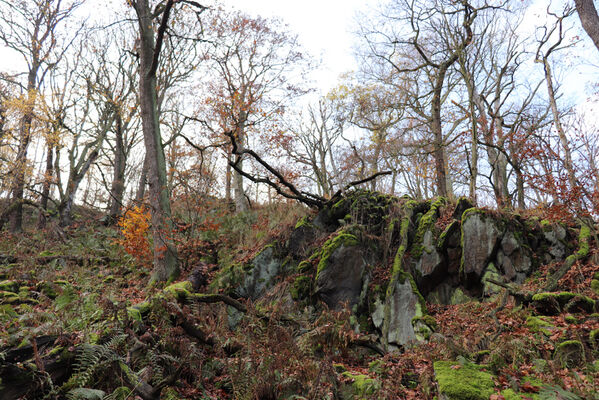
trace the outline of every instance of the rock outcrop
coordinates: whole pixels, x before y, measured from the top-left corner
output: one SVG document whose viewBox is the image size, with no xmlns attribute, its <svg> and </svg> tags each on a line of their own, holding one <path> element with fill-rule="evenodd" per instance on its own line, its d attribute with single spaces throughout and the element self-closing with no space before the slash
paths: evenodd
<svg viewBox="0 0 599 400">
<path fill-rule="evenodd" d="M 501 288 L 488 280 L 520 283 L 533 272 L 539 263 L 562 260 L 571 253 L 569 230 L 563 226 L 533 219 L 524 219 L 518 215 L 475 208 L 464 198 L 453 204 L 443 198 L 426 201 L 416 201 L 406 197 L 399 198 L 368 191 L 358 190 L 347 195 L 319 212 L 314 218 L 300 220 L 283 248 L 267 247 L 246 266 L 234 266 L 224 270 L 216 281 L 220 287 L 226 286 L 239 296 L 256 300 L 270 287 L 289 276 L 292 283 L 290 288 L 293 299 L 315 305 L 324 304 L 331 309 L 337 310 L 347 307 L 354 313 L 355 329 L 365 333 L 376 333 L 382 345 L 390 349 L 405 346 L 428 338 L 436 327 L 427 314 L 425 299 L 431 303 L 454 304 L 496 295 Z M 538 305 L 551 308 L 551 304 Z"/>
</svg>

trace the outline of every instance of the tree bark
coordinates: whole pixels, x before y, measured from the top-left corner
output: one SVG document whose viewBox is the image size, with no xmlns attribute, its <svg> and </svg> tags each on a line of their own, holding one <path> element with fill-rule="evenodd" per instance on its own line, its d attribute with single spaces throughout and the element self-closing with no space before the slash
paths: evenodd
<svg viewBox="0 0 599 400">
<path fill-rule="evenodd" d="M 54 151 L 53 138 L 49 137 L 47 141 L 46 167 L 44 179 L 40 205 L 41 209 L 38 215 L 38 229 L 44 229 L 46 225 L 46 219 L 45 212 L 47 208 L 50 195 L 50 189 L 52 181 L 53 173 L 53 155 Z"/>
<path fill-rule="evenodd" d="M 575 0 L 575 6 L 582 24 L 583 28 L 590 37 L 594 43 L 597 49 L 599 50 L 599 16 L 596 8 L 594 4 L 594 0 Z"/>
<path fill-rule="evenodd" d="M 179 273 L 177 252 L 172 240 L 173 227 L 171 218 L 170 195 L 167 187 L 166 164 L 159 125 L 156 84 L 156 76 L 157 62 L 161 45 L 161 40 L 155 41 L 152 19 L 153 19 L 148 0 L 136 0 L 134 4 L 138 19 L 140 36 L 140 44 L 139 48 L 140 62 L 139 70 L 140 78 L 140 104 L 142 123 L 148 168 L 149 188 L 152 222 L 152 230 L 154 249 L 154 268 L 152 276 L 152 280 L 163 281 L 175 279 Z M 162 22 L 158 32 L 159 38 L 164 34 L 170 10 L 173 4 L 173 0 L 168 0 L 163 11 Z"/>
<path fill-rule="evenodd" d="M 36 61 L 30 69 L 28 75 L 26 109 L 21 121 L 19 136 L 19 142 L 14 169 L 14 178 L 12 188 L 12 202 L 16 203 L 17 205 L 10 217 L 10 230 L 14 233 L 22 232 L 23 212 L 22 201 L 24 197 L 24 191 L 27 163 L 27 155 L 29 144 L 31 140 L 31 126 L 34 116 L 33 111 L 36 98 L 36 81 L 39 68 L 39 63 Z"/>
<path fill-rule="evenodd" d="M 112 221 L 114 221 L 120 216 L 123 198 L 124 188 L 125 164 L 125 157 L 126 159 L 122 128 L 122 119 L 118 111 L 117 112 L 115 117 L 116 127 L 115 154 L 113 178 L 110 195 L 111 195 L 109 212 L 109 216 Z"/>
</svg>

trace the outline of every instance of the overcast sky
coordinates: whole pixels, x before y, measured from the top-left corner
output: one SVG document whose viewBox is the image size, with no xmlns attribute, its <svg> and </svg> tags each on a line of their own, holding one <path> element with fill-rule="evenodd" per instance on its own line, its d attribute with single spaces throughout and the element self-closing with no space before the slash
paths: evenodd
<svg viewBox="0 0 599 400">
<path fill-rule="evenodd" d="M 278 17 L 289 25 L 291 31 L 298 34 L 300 41 L 312 56 L 323 61 L 321 68 L 313 77 L 321 91 L 325 92 L 335 86 L 338 77 L 341 73 L 356 69 L 352 46 L 355 41 L 352 31 L 356 28 L 355 17 L 358 12 L 367 12 L 375 7 L 379 0 L 305 0 L 301 1 L 279 0 L 222 0 L 222 4 L 242 10 L 251 15 L 260 15 L 264 17 Z"/>
</svg>

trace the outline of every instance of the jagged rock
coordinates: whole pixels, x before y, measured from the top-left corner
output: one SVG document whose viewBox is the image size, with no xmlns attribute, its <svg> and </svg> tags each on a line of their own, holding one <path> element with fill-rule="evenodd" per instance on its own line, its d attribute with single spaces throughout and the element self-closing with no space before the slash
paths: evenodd
<svg viewBox="0 0 599 400">
<path fill-rule="evenodd" d="M 422 246 L 422 252 L 420 257 L 416 261 L 414 268 L 416 270 L 417 282 L 423 293 L 426 294 L 435 283 L 445 275 L 443 259 L 440 253 L 438 252 L 434 242 L 433 232 L 428 230 L 424 235 L 421 246 Z"/>
<path fill-rule="evenodd" d="M 563 260 L 567 253 L 566 239 L 567 235 L 566 229 L 560 224 L 550 224 L 544 221 L 541 223 L 543 230 L 543 236 L 546 241 L 549 242 L 549 247 L 546 256 L 546 262 L 553 260 Z"/>
<path fill-rule="evenodd" d="M 513 232 L 508 231 L 504 235 L 500 244 L 500 248 L 497 253 L 497 266 L 507 280 L 515 280 L 520 284 L 531 271 L 532 267 L 532 261 L 529 255 L 529 252 L 525 250 Z"/>
<path fill-rule="evenodd" d="M 331 309 L 341 309 L 345 303 L 351 308 L 359 302 L 365 276 L 366 268 L 368 264 L 365 256 L 367 252 L 365 248 L 359 245 L 350 238 L 337 237 L 338 244 L 332 243 L 328 245 L 336 248 L 328 248 L 330 253 L 326 259 L 321 259 L 318 268 L 315 289 L 315 294 L 328 305 Z"/>
<path fill-rule="evenodd" d="M 283 261 L 276 252 L 275 245 L 268 245 L 253 259 L 245 276 L 242 281 L 240 286 L 237 290 L 239 296 L 255 300 L 264 293 L 266 289 L 273 286 L 277 278 L 282 272 Z"/>
<path fill-rule="evenodd" d="M 397 281 L 391 298 L 387 300 L 389 309 L 389 315 L 387 341 L 390 345 L 404 346 L 416 341 L 417 337 L 412 322 L 413 318 L 424 316 L 424 310 L 419 298 L 413 287 L 409 279 L 405 279 L 404 282 Z"/>
<path fill-rule="evenodd" d="M 462 273 L 472 281 L 480 281 L 485 268 L 492 259 L 497 249 L 498 241 L 502 232 L 498 226 L 497 222 L 483 211 L 472 208 L 464 212 L 462 223 L 462 241 L 463 245 L 462 254 L 462 263 L 461 267 Z"/>
</svg>

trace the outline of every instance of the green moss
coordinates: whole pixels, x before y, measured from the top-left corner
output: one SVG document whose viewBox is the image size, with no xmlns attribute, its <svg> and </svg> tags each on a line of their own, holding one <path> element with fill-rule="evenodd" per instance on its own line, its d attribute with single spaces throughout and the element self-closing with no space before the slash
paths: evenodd
<svg viewBox="0 0 599 400">
<path fill-rule="evenodd" d="M 363 398 L 366 396 L 371 396 L 375 394 L 380 388 L 380 383 L 378 380 L 371 378 L 367 375 L 359 374 L 353 374 L 347 371 L 342 373 L 343 377 L 353 380 L 352 385 L 353 393 L 356 398 Z"/>
<path fill-rule="evenodd" d="M 328 265 L 329 259 L 334 252 L 339 248 L 343 246 L 348 247 L 355 246 L 359 244 L 357 237 L 355 235 L 342 231 L 335 236 L 325 242 L 321 249 L 320 256 L 320 260 L 317 267 L 316 278 L 317 280 L 319 275 Z"/>
<path fill-rule="evenodd" d="M 192 283 L 189 281 L 182 281 L 170 285 L 164 288 L 163 292 L 170 295 L 174 297 L 178 300 L 183 300 L 191 296 L 191 292 L 193 291 Z"/>
<path fill-rule="evenodd" d="M 295 301 L 307 298 L 310 294 L 311 278 L 307 276 L 300 276 L 295 279 L 293 284 L 290 289 L 291 296 Z"/>
<path fill-rule="evenodd" d="M 437 330 L 438 326 L 436 321 L 434 317 L 430 315 L 426 315 L 416 316 L 412 318 L 412 324 L 413 326 L 420 322 L 427 326 L 433 331 Z"/>
<path fill-rule="evenodd" d="M 418 259 L 422 254 L 424 250 L 422 243 L 426 232 L 432 229 L 436 220 L 438 216 L 440 207 L 444 206 L 447 202 L 444 197 L 440 197 L 432 203 L 429 210 L 423 215 L 419 222 L 415 237 L 414 242 L 411 249 L 411 255 L 414 259 Z"/>
<path fill-rule="evenodd" d="M 564 317 L 565 322 L 566 322 L 570 324 L 576 324 L 578 323 L 578 319 L 576 317 L 569 315 L 568 315 Z"/>
<path fill-rule="evenodd" d="M 345 366 L 343 364 L 339 363 L 333 363 L 333 367 L 337 373 L 342 373 L 347 371 Z"/>
<path fill-rule="evenodd" d="M 565 305 L 569 301 L 577 295 L 571 292 L 543 292 L 533 295 L 532 300 L 534 302 L 543 302 L 547 300 L 547 298 L 552 297 L 556 299 L 561 306 Z"/>
<path fill-rule="evenodd" d="M 489 372 L 482 371 L 482 367 L 471 363 L 464 363 L 462 366 L 460 363 L 448 361 L 438 361 L 434 363 L 434 369 L 438 385 L 439 393 L 450 400 L 488 400 L 491 395 L 495 393 L 494 386 L 493 377 Z"/>
<path fill-rule="evenodd" d="M 14 310 L 12 306 L 8 304 L 3 304 L 1 305 L 0 306 L 0 321 L 11 320 L 9 319 L 16 318 L 18 315 Z"/>
<path fill-rule="evenodd" d="M 590 248 L 589 240 L 591 235 L 591 231 L 589 227 L 583 224 L 580 229 L 579 236 L 579 248 L 576 254 L 577 254 L 578 258 L 582 258 L 588 256 Z"/>
<path fill-rule="evenodd" d="M 298 229 L 304 226 L 308 227 L 312 227 L 315 226 L 311 224 L 306 216 L 302 216 L 298 221 L 295 226 L 295 229 Z"/>
<path fill-rule="evenodd" d="M 553 332 L 554 325 L 549 322 L 545 319 L 541 317 L 529 316 L 526 320 L 525 325 L 533 332 L 540 332 L 548 336 Z"/>
</svg>

